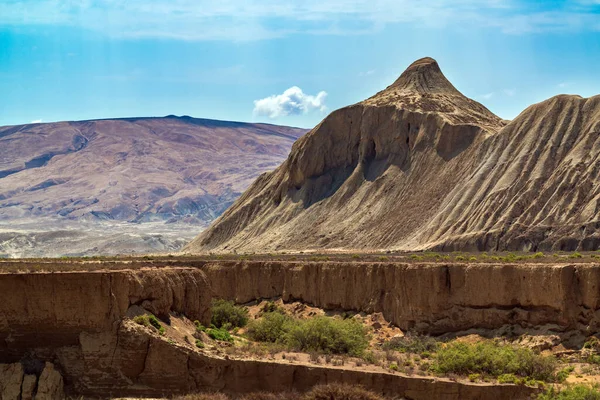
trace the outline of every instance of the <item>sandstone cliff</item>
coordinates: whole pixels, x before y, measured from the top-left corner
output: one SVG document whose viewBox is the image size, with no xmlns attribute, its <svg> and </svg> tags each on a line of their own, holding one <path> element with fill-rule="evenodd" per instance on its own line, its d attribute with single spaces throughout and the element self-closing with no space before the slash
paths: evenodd
<svg viewBox="0 0 600 400">
<path fill-rule="evenodd" d="M 276 171 L 261 175 L 247 191 L 209 228 L 187 246 L 186 251 L 249 251 L 347 249 L 441 249 L 516 250 L 596 248 L 600 242 L 596 233 L 597 210 L 596 203 L 600 190 L 597 184 L 600 122 L 600 97 L 585 99 L 575 96 L 560 96 L 530 107 L 508 125 L 480 104 L 462 95 L 444 76 L 435 60 L 427 58 L 414 62 L 391 86 L 363 102 L 335 111 L 295 144 L 289 157 Z"/>
</svg>

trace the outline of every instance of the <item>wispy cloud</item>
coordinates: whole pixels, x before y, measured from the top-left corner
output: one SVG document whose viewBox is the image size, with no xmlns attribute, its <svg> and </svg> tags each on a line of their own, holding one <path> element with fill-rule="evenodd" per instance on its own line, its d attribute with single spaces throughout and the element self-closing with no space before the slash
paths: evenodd
<svg viewBox="0 0 600 400">
<path fill-rule="evenodd" d="M 483 99 L 489 99 L 493 97 L 495 93 L 493 92 L 489 92 L 491 93 L 487 93 L 479 96 L 477 96 Z"/>
<path fill-rule="evenodd" d="M 374 70 L 363 71 L 365 72 L 360 72 L 359 75 L 361 77 L 372 75 L 377 71 L 373 69 Z"/>
<path fill-rule="evenodd" d="M 268 97 L 254 101 L 254 115 L 259 116 L 266 116 L 273 119 L 283 116 L 306 114 L 311 111 L 318 110 L 322 112 L 326 110 L 325 99 L 328 94 L 324 91 L 319 92 L 316 96 L 305 94 L 298 86 L 294 86 L 277 95 L 272 95 Z"/>
<path fill-rule="evenodd" d="M 40 123 L 42 122 L 42 119 L 36 119 L 38 120 L 34 120 L 29 123 L 33 124 Z"/>
<path fill-rule="evenodd" d="M 567 88 L 565 87 L 569 86 L 569 84 L 565 82 L 563 82 L 556 85 L 558 86 L 556 87 L 561 88 Z"/>
<path fill-rule="evenodd" d="M 544 31 L 583 30 L 600 30 L 597 0 L 582 0 L 563 3 L 535 3 L 523 0 L 432 0 L 425 2 L 410 0 L 224 0 L 217 1 L 199 0 L 131 0 L 125 1 L 113 0 L 9 0 L 0 2 L 0 25 L 51 25 L 79 27 L 118 37 L 135 38 L 154 37 L 190 40 L 227 40 L 242 41 L 274 38 L 296 33 L 348 35 L 369 33 L 380 30 L 388 24 L 414 24 L 432 27 L 462 26 L 467 21 L 470 27 L 487 27 L 511 34 Z"/>
<path fill-rule="evenodd" d="M 514 89 L 504 89 L 503 92 L 506 96 L 510 96 L 511 97 L 515 95 L 516 94 L 516 90 Z"/>
</svg>

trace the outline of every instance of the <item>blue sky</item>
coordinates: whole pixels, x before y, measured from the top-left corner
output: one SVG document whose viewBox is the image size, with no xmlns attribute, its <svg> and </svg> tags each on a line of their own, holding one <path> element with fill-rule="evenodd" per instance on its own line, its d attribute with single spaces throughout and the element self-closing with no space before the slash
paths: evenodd
<svg viewBox="0 0 600 400">
<path fill-rule="evenodd" d="M 393 0 L 219 0 L 0 0 L 0 125 L 114 117 L 179 115 L 241 121 L 259 121 L 312 128 L 330 111 L 361 100 L 388 86 L 414 60 L 427 55 L 436 58 L 447 77 L 465 94 L 481 102 L 501 117 L 510 119 L 531 104 L 563 92 L 587 96 L 600 93 L 600 0 L 559 1 Z"/>
</svg>

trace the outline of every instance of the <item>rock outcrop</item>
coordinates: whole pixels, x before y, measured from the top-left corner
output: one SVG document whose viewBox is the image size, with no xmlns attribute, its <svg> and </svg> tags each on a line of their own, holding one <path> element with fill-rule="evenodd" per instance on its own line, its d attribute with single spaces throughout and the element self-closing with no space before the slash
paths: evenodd
<svg viewBox="0 0 600 400">
<path fill-rule="evenodd" d="M 62 400 L 65 398 L 64 393 L 64 383 L 61 375 L 54 367 L 52 363 L 46 362 L 39 378 L 35 375 L 25 373 L 22 363 L 0 364 L 0 398 L 3 400 Z"/>
<path fill-rule="evenodd" d="M 365 101 L 333 112 L 311 131 L 295 143 L 287 160 L 274 172 L 261 175 L 247 191 L 209 228 L 187 246 L 189 252 L 218 251 L 260 252 L 282 250 L 373 250 L 380 249 L 413 250 L 432 248 L 440 249 L 499 250 L 596 249 L 600 243 L 596 228 L 598 213 L 596 205 L 600 192 L 597 182 L 600 151 L 600 96 L 584 99 L 577 96 L 558 96 L 529 108 L 510 123 L 503 121 L 480 104 L 464 96 L 446 79 L 434 59 L 426 58 L 415 62 L 389 87 Z"/>
</svg>

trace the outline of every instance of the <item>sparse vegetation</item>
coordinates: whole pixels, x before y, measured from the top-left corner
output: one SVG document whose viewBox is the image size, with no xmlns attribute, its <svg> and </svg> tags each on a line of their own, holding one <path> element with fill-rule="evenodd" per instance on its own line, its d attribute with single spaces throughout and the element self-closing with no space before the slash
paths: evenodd
<svg viewBox="0 0 600 400">
<path fill-rule="evenodd" d="M 513 380 L 510 376 L 548 382 L 553 382 L 561 379 L 555 372 L 557 364 L 555 357 L 538 355 L 531 349 L 502 344 L 489 340 L 472 344 L 461 342 L 452 342 L 440 347 L 435 355 L 432 370 L 442 374 L 456 374 L 466 376 L 475 373 L 496 378 L 502 377 L 504 381 Z"/>
<path fill-rule="evenodd" d="M 147 327 L 152 327 L 156 329 L 161 335 L 165 335 L 165 329 L 161 324 L 159 320 L 153 315 L 143 314 L 145 315 L 141 315 L 134 317 L 133 321 L 137 323 L 140 325 Z"/>
<path fill-rule="evenodd" d="M 206 333 L 211 339 L 219 341 L 232 342 L 233 342 L 233 338 L 227 329 L 223 328 L 217 328 L 213 326 L 210 326 L 212 327 L 208 329 L 207 328 Z"/>
<path fill-rule="evenodd" d="M 553 387 L 548 388 L 544 393 L 538 396 L 538 400 L 600 400 L 600 388 L 596 385 L 592 386 L 586 385 L 572 385 L 562 389 L 558 389 Z"/>
<path fill-rule="evenodd" d="M 266 313 L 262 318 L 250 323 L 247 333 L 250 338 L 256 341 L 285 344 L 290 349 L 301 351 L 311 351 L 338 354 L 348 354 L 358 356 L 362 355 L 368 344 L 368 333 L 361 323 L 353 319 L 342 319 L 322 316 L 318 316 L 303 320 L 294 318 L 279 312 Z"/>
<path fill-rule="evenodd" d="M 235 399 L 238 400 L 384 400 L 385 398 L 378 395 L 359 386 L 333 383 L 333 384 L 315 386 L 312 390 L 304 394 L 300 394 L 295 392 L 274 393 L 264 392 L 251 393 Z M 234 399 L 220 393 L 200 393 L 186 396 L 174 397 L 173 400 L 232 400 Z"/>
<path fill-rule="evenodd" d="M 387 350 L 393 350 L 405 353 L 411 353 L 418 354 L 424 357 L 430 356 L 430 353 L 437 351 L 440 346 L 440 342 L 433 338 L 428 336 L 413 335 L 407 334 L 406 336 L 400 337 L 395 337 L 384 343 L 383 348 Z"/>
</svg>

